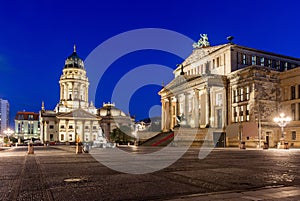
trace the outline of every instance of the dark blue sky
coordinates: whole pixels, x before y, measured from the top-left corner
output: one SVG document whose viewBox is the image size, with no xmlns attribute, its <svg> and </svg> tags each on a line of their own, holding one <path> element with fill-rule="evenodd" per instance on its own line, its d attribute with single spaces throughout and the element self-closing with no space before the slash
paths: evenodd
<svg viewBox="0 0 300 201">
<path fill-rule="evenodd" d="M 260 0 L 242 1 L 238 0 L 232 1 L 210 0 L 203 1 L 199 0 L 171 1 L 166 0 L 102 1 L 46 1 L 42 0 L 30 1 L 18 1 L 2 1 L 0 8 L 0 97 L 9 100 L 11 107 L 11 118 L 13 119 L 17 111 L 22 110 L 38 112 L 43 99 L 47 109 L 53 109 L 59 99 L 59 86 L 58 82 L 64 65 L 65 58 L 72 53 L 73 43 L 77 44 L 78 53 L 84 60 L 91 51 L 104 41 L 120 33 L 134 29 L 143 28 L 158 28 L 169 29 L 185 35 L 197 41 L 200 33 L 208 33 L 211 45 L 225 43 L 227 35 L 234 35 L 234 42 L 238 44 L 300 58 L 300 48 L 299 32 L 300 22 L 298 1 L 266 1 Z M 133 67 L 150 63 L 162 64 L 173 68 L 183 60 L 175 56 L 157 51 L 141 51 L 123 57 L 116 61 L 106 73 L 106 79 L 101 81 L 102 87 L 97 91 L 96 106 L 101 107 L 103 102 L 108 101 L 115 82 Z M 161 102 L 157 93 L 160 87 L 156 86 L 149 86 L 139 89 L 132 97 L 132 101 L 129 112 L 136 115 L 137 119 L 147 117 L 149 108 Z"/>
</svg>

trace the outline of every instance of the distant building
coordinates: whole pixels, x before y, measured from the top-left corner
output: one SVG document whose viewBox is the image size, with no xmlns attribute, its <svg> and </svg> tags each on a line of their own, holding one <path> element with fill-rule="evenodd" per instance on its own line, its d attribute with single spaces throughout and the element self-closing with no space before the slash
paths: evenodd
<svg viewBox="0 0 300 201">
<path fill-rule="evenodd" d="M 282 112 L 292 117 L 292 122 L 286 125 L 285 132 L 285 141 L 289 142 L 290 146 L 300 147 L 300 59 L 264 51 L 229 43 L 215 46 L 211 46 L 207 43 L 200 43 L 208 39 L 201 38 L 191 54 L 174 72 L 175 78 L 159 92 L 162 104 L 162 130 L 178 129 L 178 124 L 187 136 L 192 132 L 197 133 L 194 145 L 202 144 L 206 139 L 216 146 L 238 146 L 241 141 L 245 142 L 247 147 L 257 147 L 265 142 L 271 147 L 275 147 L 281 140 L 281 128 L 272 120 Z M 178 142 L 185 141 L 182 137 Z"/>
<path fill-rule="evenodd" d="M 134 124 L 134 119 L 127 115 L 121 110 L 115 107 L 115 104 L 109 103 L 103 103 L 103 107 L 98 109 L 98 116 L 101 118 L 100 123 L 101 126 L 107 139 L 110 139 L 110 132 L 114 131 L 112 130 L 118 127 L 125 126 L 129 127 L 133 130 L 135 128 L 132 128 Z"/>
<path fill-rule="evenodd" d="M 5 100 L 0 98 L 0 134 L 3 134 L 3 131 L 7 129 L 9 126 L 9 104 L 8 100 Z"/>
<path fill-rule="evenodd" d="M 23 139 L 26 140 L 34 138 L 36 139 L 40 138 L 40 130 L 39 113 L 32 112 L 28 112 L 22 111 L 24 112 L 18 112 L 15 117 L 15 137 L 19 139 Z"/>
</svg>

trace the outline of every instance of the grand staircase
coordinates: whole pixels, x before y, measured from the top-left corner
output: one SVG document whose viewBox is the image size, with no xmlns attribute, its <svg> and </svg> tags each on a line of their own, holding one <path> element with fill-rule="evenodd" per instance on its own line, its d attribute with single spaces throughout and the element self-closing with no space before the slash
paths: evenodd
<svg viewBox="0 0 300 201">
<path fill-rule="evenodd" d="M 151 138 L 150 138 L 141 144 L 141 146 L 167 146 L 169 143 L 173 141 L 174 137 L 174 133 L 173 131 L 171 132 L 165 132 L 159 133 Z"/>
</svg>

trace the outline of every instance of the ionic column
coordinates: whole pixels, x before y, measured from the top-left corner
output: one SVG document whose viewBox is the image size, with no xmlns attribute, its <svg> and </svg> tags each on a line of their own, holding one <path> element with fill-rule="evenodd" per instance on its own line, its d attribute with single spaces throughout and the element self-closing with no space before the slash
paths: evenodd
<svg viewBox="0 0 300 201">
<path fill-rule="evenodd" d="M 172 102 L 172 97 L 168 97 L 168 103 L 169 101 L 168 105 L 169 109 L 168 114 L 169 119 L 168 117 L 168 129 L 169 131 L 172 127 L 173 129 L 173 116 L 172 109 L 173 111 Z"/>
<path fill-rule="evenodd" d="M 176 116 L 177 118 L 180 114 L 180 106 L 179 99 L 179 95 L 176 95 L 176 109 L 175 107 L 176 111 Z"/>
<path fill-rule="evenodd" d="M 211 115 L 211 109 L 210 94 L 210 89 L 207 85 L 206 88 L 206 124 L 209 126 L 211 126 L 211 121 L 210 123 Z"/>
<path fill-rule="evenodd" d="M 199 128 L 199 91 L 198 89 L 194 89 L 194 114 L 195 128 Z"/>
<path fill-rule="evenodd" d="M 189 114 L 188 116 L 189 108 L 189 98 L 188 100 L 189 93 L 185 92 L 187 93 L 184 93 L 185 99 L 184 114 L 184 116 L 186 120 L 186 124 L 189 125 Z"/>
<path fill-rule="evenodd" d="M 161 127 L 161 128 L 164 132 L 166 130 L 165 127 L 166 129 L 165 125 L 166 127 L 165 114 L 165 100 L 163 99 L 161 99 L 162 108 L 161 111 L 162 120 Z"/>
</svg>

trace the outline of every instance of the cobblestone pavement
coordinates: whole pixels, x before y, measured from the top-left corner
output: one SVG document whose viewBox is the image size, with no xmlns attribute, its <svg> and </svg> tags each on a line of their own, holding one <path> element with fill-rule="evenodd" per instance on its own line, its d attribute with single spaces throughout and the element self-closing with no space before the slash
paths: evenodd
<svg viewBox="0 0 300 201">
<path fill-rule="evenodd" d="M 300 200 L 300 150 L 250 150 L 228 149 L 215 149 L 203 160 L 197 159 L 199 149 L 191 149 L 179 160 L 169 167 L 156 172 L 142 175 L 133 175 L 117 172 L 106 167 L 97 161 L 90 154 L 80 154 L 76 155 L 74 147 L 66 146 L 55 146 L 51 147 L 35 147 L 35 154 L 27 156 L 26 147 L 20 147 L 0 152 L 0 200 L 6 201 L 17 200 L 78 200 L 82 201 L 87 200 L 170 200 L 177 201 L 185 200 L 189 201 L 210 200 Z M 144 153 L 156 151 L 156 148 L 146 147 L 133 148 L 124 146 L 124 150 Z"/>
</svg>

